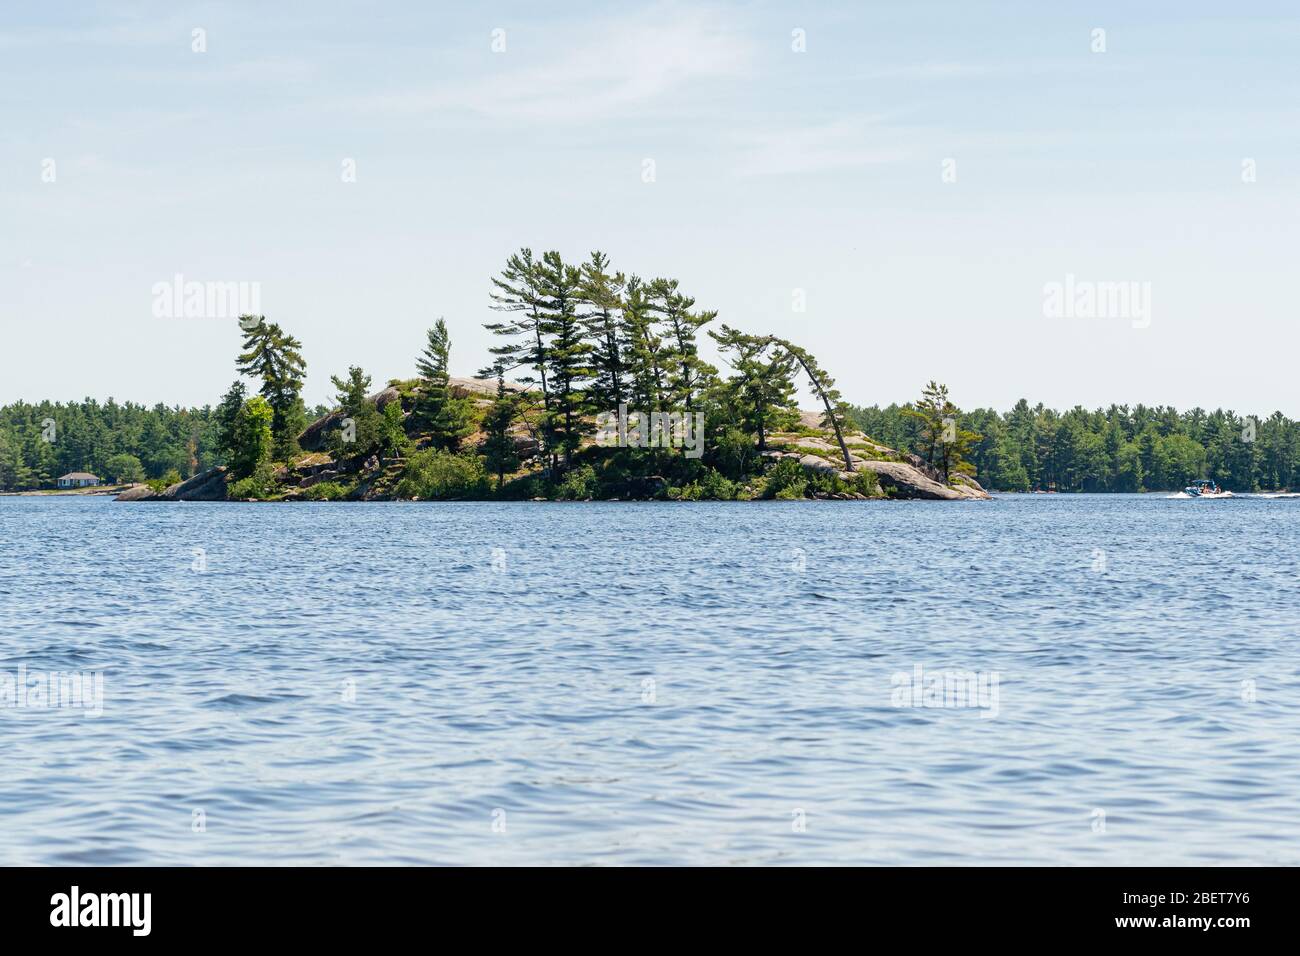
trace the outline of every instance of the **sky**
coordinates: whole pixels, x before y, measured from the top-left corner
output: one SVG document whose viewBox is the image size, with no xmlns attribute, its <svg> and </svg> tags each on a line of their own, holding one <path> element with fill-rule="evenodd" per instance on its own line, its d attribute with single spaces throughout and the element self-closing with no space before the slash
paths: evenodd
<svg viewBox="0 0 1300 956">
<path fill-rule="evenodd" d="M 231 316 L 159 316 L 160 282 L 257 283 L 262 312 L 303 341 L 309 405 L 329 401 L 330 377 L 360 364 L 377 382 L 410 376 L 427 327 L 444 316 L 452 334 L 452 374 L 471 374 L 487 360 L 490 277 L 522 245 L 579 259 L 600 248 L 627 274 L 671 277 L 729 326 L 786 336 L 814 353 L 852 403 L 907 402 L 932 378 L 947 383 L 959 406 L 1008 408 L 1020 397 L 1059 408 L 1145 402 L 1299 416 L 1300 299 L 1293 288 L 1300 227 L 1300 7 L 1290 3 L 1112 2 L 704 3 L 339 3 L 7 3 L 0 12 L 0 402 L 99 398 L 185 406 L 215 403 L 233 379 L 240 334 Z"/>
</svg>

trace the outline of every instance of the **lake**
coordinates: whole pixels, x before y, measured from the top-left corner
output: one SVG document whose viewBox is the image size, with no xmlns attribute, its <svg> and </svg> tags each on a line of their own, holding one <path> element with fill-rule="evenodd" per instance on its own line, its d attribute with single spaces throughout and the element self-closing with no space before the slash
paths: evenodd
<svg viewBox="0 0 1300 956">
<path fill-rule="evenodd" d="M 1300 653 L 1300 500 L 1174 501 L 1160 495 L 1002 496 L 990 502 L 119 504 L 100 498 L 0 498 L 0 712 L 5 771 L 0 786 L 0 864 L 1300 864 Z"/>
</svg>

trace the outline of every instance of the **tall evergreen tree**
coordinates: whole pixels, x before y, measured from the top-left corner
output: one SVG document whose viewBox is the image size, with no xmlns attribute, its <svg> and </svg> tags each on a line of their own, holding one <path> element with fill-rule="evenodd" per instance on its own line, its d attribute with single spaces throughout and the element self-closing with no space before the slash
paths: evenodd
<svg viewBox="0 0 1300 956">
<path fill-rule="evenodd" d="M 749 432 L 757 435 L 757 447 L 760 452 L 766 450 L 767 434 L 774 429 L 791 425 L 798 420 L 794 380 L 795 359 L 789 352 L 777 346 L 767 337 L 748 335 L 722 324 L 721 331 L 709 333 L 728 360 L 735 373 L 724 385 L 723 393 L 736 410 L 741 425 Z"/>
<path fill-rule="evenodd" d="M 544 254 L 537 271 L 538 289 L 541 294 L 541 331 L 547 340 L 546 361 L 551 390 L 550 402 L 546 417 L 547 450 L 563 456 L 566 469 L 580 445 L 582 435 L 594 430 L 586 418 L 591 409 L 584 387 L 593 374 L 591 363 L 592 345 L 586 340 L 585 329 L 578 312 L 581 299 L 582 278 L 579 269 L 563 262 L 559 252 L 549 251 Z"/>
<path fill-rule="evenodd" d="M 534 259 L 531 249 L 522 247 L 519 252 L 510 256 L 500 276 L 491 279 L 494 291 L 490 295 L 493 310 L 513 314 L 508 321 L 484 324 L 487 330 L 508 340 L 488 351 L 504 365 L 508 373 L 520 367 L 531 371 L 513 377 L 524 386 L 540 384 L 544 406 L 549 410 L 550 389 L 547 379 L 547 351 L 543 326 L 543 293 L 539 288 L 541 263 Z M 486 368 L 481 374 L 490 374 Z"/>
<path fill-rule="evenodd" d="M 359 367 L 351 366 L 345 379 L 332 375 L 331 380 L 337 391 L 336 400 L 344 416 L 340 427 L 332 430 L 327 439 L 327 446 L 336 457 L 353 459 L 368 456 L 378 449 L 382 436 L 382 418 L 376 406 L 367 398 L 372 379 Z"/>
<path fill-rule="evenodd" d="M 903 409 L 905 414 L 917 420 L 920 424 L 919 453 L 929 467 L 940 473 L 945 481 L 950 480 L 951 474 L 957 471 L 970 473 L 974 469 L 966 459 L 973 443 L 982 437 L 960 425 L 961 411 L 950 401 L 948 387 L 931 380 L 923 390 L 922 398 L 912 407 Z M 1062 439 L 1071 440 L 1076 433 L 1068 428 L 1061 431 Z"/>
<path fill-rule="evenodd" d="M 650 286 L 649 294 L 653 309 L 660 314 L 669 348 L 664 363 L 668 371 L 667 380 L 671 405 L 678 405 L 688 410 L 693 409 L 700 390 L 708 385 L 716 375 L 716 370 L 699 356 L 696 339 L 698 330 L 716 318 L 717 311 L 694 312 L 695 299 L 680 292 L 678 280 L 656 279 Z"/>
<path fill-rule="evenodd" d="M 665 403 L 664 347 L 662 337 L 656 333 L 656 314 L 647 287 L 638 276 L 633 276 L 627 281 L 622 306 L 623 332 L 622 356 L 628 371 L 628 387 L 630 403 L 637 410 L 649 412 L 661 409 Z"/>
<path fill-rule="evenodd" d="M 420 393 L 414 412 L 416 429 L 429 433 L 433 447 L 457 452 L 463 439 L 473 432 L 472 403 L 468 398 L 454 396 L 449 381 L 449 365 L 450 341 L 445 321 L 440 317 L 428 331 L 426 346 L 416 365 L 421 380 Z"/>
<path fill-rule="evenodd" d="M 265 322 L 265 316 L 240 316 L 241 327 L 246 330 L 243 351 L 237 359 L 237 367 L 241 374 L 262 380 L 260 393 L 272 410 L 273 456 L 286 461 L 298 453 L 297 437 L 305 425 L 305 414 L 301 398 L 306 365 L 301 353 L 301 342 L 281 329 L 278 324 Z"/>
<path fill-rule="evenodd" d="M 228 458 L 233 450 L 235 438 L 235 422 L 247 396 L 246 387 L 242 379 L 237 379 L 226 392 L 214 413 L 217 446 L 221 454 Z"/>
<path fill-rule="evenodd" d="M 593 344 L 591 363 L 594 370 L 594 378 L 589 389 L 589 400 L 595 408 L 613 410 L 626 400 L 626 360 L 622 352 L 626 335 L 622 323 L 623 292 L 627 281 L 622 273 L 609 273 L 609 256 L 596 250 L 582 267 L 582 296 L 588 310 L 582 315 L 588 336 Z"/>
<path fill-rule="evenodd" d="M 506 473 L 512 472 L 520 466 L 520 459 L 509 431 L 519 414 L 519 397 L 506 389 L 503 364 L 496 365 L 497 387 L 495 400 L 485 416 L 483 426 L 486 438 L 481 449 L 488 469 L 497 476 L 497 492 L 501 491 Z"/>
</svg>

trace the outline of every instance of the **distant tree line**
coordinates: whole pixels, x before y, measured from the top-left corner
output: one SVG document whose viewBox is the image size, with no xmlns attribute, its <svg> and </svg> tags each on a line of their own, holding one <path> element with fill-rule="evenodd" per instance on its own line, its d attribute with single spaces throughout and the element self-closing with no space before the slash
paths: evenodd
<svg viewBox="0 0 1300 956">
<path fill-rule="evenodd" d="M 156 405 L 151 408 L 128 402 L 120 405 L 112 399 L 102 403 L 88 398 L 81 402 L 32 404 L 20 402 L 0 408 L 0 490 L 25 490 L 52 486 L 59 475 L 86 470 L 110 481 L 140 481 L 175 474 L 178 479 L 219 461 L 210 409 L 185 409 Z"/>
<path fill-rule="evenodd" d="M 1091 411 L 1078 406 L 1063 413 L 1021 400 L 1007 413 L 984 408 L 965 413 L 948 410 L 957 428 L 969 434 L 966 453 L 980 482 L 990 488 L 1007 491 L 1052 490 L 1064 492 L 1128 492 L 1178 490 L 1197 478 L 1211 478 L 1233 491 L 1300 488 L 1300 424 L 1275 411 L 1268 417 L 1241 416 L 1231 411 L 1194 409 L 1181 413 L 1169 406 L 1117 405 Z M 887 445 L 918 453 L 928 444 L 924 421 L 915 415 L 918 404 L 852 408 L 852 419 L 868 434 Z"/>
</svg>

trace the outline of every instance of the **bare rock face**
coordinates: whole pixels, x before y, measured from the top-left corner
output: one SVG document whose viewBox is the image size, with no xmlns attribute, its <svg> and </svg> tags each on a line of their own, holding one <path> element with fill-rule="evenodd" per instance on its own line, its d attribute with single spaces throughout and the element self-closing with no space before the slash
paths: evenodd
<svg viewBox="0 0 1300 956">
<path fill-rule="evenodd" d="M 824 417 L 824 412 L 804 409 L 799 409 L 799 424 L 804 427 L 820 429 L 822 421 Z"/>
<path fill-rule="evenodd" d="M 868 461 L 862 463 L 862 470 L 870 470 L 878 476 L 881 485 L 892 497 L 937 500 L 961 500 L 964 495 L 933 480 L 909 464 L 884 461 Z"/>
<path fill-rule="evenodd" d="M 841 470 L 837 465 L 828 460 L 815 455 L 806 454 L 799 457 L 799 463 L 806 469 L 817 472 L 828 473 L 837 473 Z"/>
<path fill-rule="evenodd" d="M 137 484 L 125 490 L 115 497 L 114 501 L 127 501 L 150 500 L 157 494 L 150 487 L 144 484 Z"/>
<path fill-rule="evenodd" d="M 894 497 L 938 500 L 988 499 L 989 495 L 971 481 L 973 486 L 952 487 L 936 481 L 910 464 L 884 461 L 866 461 L 861 464 L 861 470 L 870 470 L 876 473 L 882 486 Z"/>
<path fill-rule="evenodd" d="M 538 441 L 530 434 L 519 432 L 511 432 L 510 437 L 513 444 L 515 453 L 523 460 L 527 460 L 536 456 L 540 449 Z"/>
<path fill-rule="evenodd" d="M 954 476 L 954 483 L 958 488 L 958 490 L 966 490 L 972 493 L 972 496 L 983 499 L 992 497 L 974 478 L 964 474 L 958 474 Z"/>
<path fill-rule="evenodd" d="M 217 501 L 226 499 L 225 466 L 219 466 L 201 473 L 177 485 L 168 488 L 166 493 L 178 501 Z"/>
<path fill-rule="evenodd" d="M 808 436 L 797 436 L 789 440 L 789 444 L 796 448 L 815 450 L 839 454 L 840 450 L 837 444 L 829 440 Z"/>
<path fill-rule="evenodd" d="M 896 450 L 880 444 L 858 431 L 848 430 L 843 437 L 849 446 L 853 473 L 842 470 L 841 450 L 830 433 L 821 438 L 813 436 L 792 436 L 788 441 L 793 447 L 833 453 L 833 459 L 795 452 L 763 452 L 764 457 L 775 459 L 797 457 L 801 465 L 811 472 L 835 473 L 845 480 L 852 480 L 854 473 L 869 470 L 877 474 L 882 487 L 891 497 L 933 500 L 962 500 L 987 499 L 991 497 L 972 477 L 956 474 L 950 484 L 944 482 L 940 473 L 930 467 L 919 457 L 913 454 L 902 455 Z M 808 410 L 800 410 L 800 424 L 810 428 L 821 428 L 822 413 Z M 868 460 L 861 456 L 875 454 L 885 458 L 902 460 Z"/>
<path fill-rule="evenodd" d="M 345 416 L 342 410 L 336 410 L 308 425 L 298 437 L 298 444 L 304 451 L 317 452 L 324 449 L 325 439 L 329 432 L 339 427 Z M 387 405 L 394 401 L 400 401 L 401 394 L 398 388 L 390 386 L 370 396 L 366 400 L 382 412 Z"/>
<path fill-rule="evenodd" d="M 462 398 L 466 397 L 475 398 L 495 398 L 497 391 L 497 383 L 495 379 L 487 378 L 452 377 L 448 380 L 451 393 L 454 397 Z M 524 387 L 507 381 L 504 388 L 509 392 L 522 392 L 527 391 Z"/>
<path fill-rule="evenodd" d="M 116 497 L 115 501 L 221 501 L 227 498 L 225 475 L 227 469 L 223 466 L 217 466 L 171 486 L 160 492 L 154 492 L 145 485 L 139 485 L 131 488 Z"/>
</svg>

